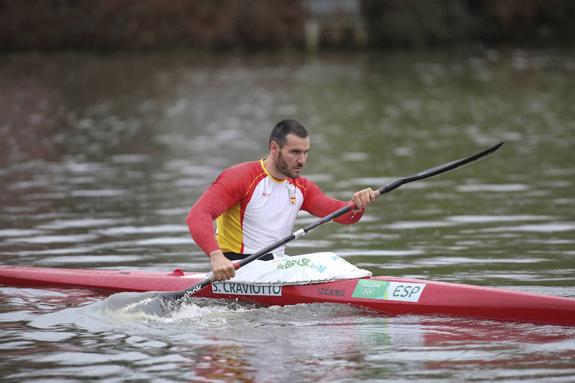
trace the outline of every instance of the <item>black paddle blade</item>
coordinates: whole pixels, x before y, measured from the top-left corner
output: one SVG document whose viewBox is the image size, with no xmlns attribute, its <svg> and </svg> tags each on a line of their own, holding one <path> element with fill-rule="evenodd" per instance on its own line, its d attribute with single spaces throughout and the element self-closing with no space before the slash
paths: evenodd
<svg viewBox="0 0 575 383">
<path fill-rule="evenodd" d="M 162 293 L 155 292 L 141 293 L 127 293 L 119 293 L 112 295 L 106 299 L 105 306 L 105 310 L 112 312 L 125 315 L 132 315 L 136 316 L 140 315 L 162 317 L 168 317 L 174 314 L 181 306 L 181 299 L 171 299 Z"/>
<path fill-rule="evenodd" d="M 108 299 L 107 305 L 109 309 L 126 314 L 131 314 L 152 315 L 162 318 L 171 316 L 187 302 L 185 301 L 211 282 L 206 279 L 183 291 L 169 291 L 167 292 L 161 291 L 145 293 L 122 293 L 111 295 Z"/>
<path fill-rule="evenodd" d="M 390 192 L 405 184 L 428 178 L 450 171 L 478 160 L 497 151 L 505 142 L 501 142 L 476 154 L 433 167 L 422 171 L 416 174 L 406 177 L 398 179 L 384 186 L 378 190 L 380 196 L 381 195 Z"/>
<path fill-rule="evenodd" d="M 434 176 L 457 168 L 478 160 L 491 154 L 498 150 L 505 142 L 501 142 L 491 147 L 473 155 L 456 160 L 428 169 L 410 177 L 406 177 L 410 182 Z"/>
</svg>

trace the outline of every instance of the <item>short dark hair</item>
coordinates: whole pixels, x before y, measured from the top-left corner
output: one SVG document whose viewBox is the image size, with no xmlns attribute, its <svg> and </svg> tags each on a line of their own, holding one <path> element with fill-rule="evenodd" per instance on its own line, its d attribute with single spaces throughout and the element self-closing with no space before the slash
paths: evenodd
<svg viewBox="0 0 575 383">
<path fill-rule="evenodd" d="M 304 138 L 308 137 L 308 133 L 304 126 L 295 120 L 290 119 L 286 119 L 277 123 L 272 130 L 268 143 L 268 147 L 274 140 L 281 148 L 285 145 L 287 141 L 286 136 L 289 134 L 294 134 L 300 138 Z"/>
</svg>

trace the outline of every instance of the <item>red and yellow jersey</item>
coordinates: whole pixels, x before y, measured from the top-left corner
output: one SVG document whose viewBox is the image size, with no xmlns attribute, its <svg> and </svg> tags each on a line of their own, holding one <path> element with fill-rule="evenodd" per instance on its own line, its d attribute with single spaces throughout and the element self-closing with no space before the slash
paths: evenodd
<svg viewBox="0 0 575 383">
<path fill-rule="evenodd" d="M 198 200 L 188 214 L 187 223 L 191 234 L 194 240 L 207 255 L 218 248 L 223 251 L 244 254 L 252 254 L 275 242 L 291 233 L 300 208 L 320 218 L 327 215 L 349 203 L 332 198 L 324 194 L 314 182 L 304 177 L 281 180 L 275 178 L 268 173 L 264 166 L 263 160 L 240 164 L 224 170 Z M 362 212 L 355 213 L 351 212 L 336 219 L 337 223 L 350 224 L 355 223 L 361 218 Z M 215 237 L 212 224 L 215 219 L 217 228 Z M 282 253 L 283 247 L 277 250 Z"/>
</svg>

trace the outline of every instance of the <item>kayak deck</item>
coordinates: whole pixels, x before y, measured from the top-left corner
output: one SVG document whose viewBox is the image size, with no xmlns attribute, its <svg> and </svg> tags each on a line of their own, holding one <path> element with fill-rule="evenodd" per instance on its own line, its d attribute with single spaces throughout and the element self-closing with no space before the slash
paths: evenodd
<svg viewBox="0 0 575 383">
<path fill-rule="evenodd" d="M 369 278 L 343 280 L 303 285 L 259 285 L 231 282 L 214 283 L 200 291 L 197 296 L 210 298 L 239 299 L 264 305 L 287 305 L 303 303 L 339 303 L 368 308 L 389 315 L 440 315 L 570 326 L 575 326 L 575 299 L 494 288 L 406 278 L 381 276 Z M 183 290 L 195 284 L 205 277 L 205 273 L 186 273 L 178 269 L 168 273 L 162 272 L 100 270 L 0 266 L 0 284 L 9 286 L 30 287 L 85 288 L 111 292 L 130 291 L 174 291 Z"/>
</svg>

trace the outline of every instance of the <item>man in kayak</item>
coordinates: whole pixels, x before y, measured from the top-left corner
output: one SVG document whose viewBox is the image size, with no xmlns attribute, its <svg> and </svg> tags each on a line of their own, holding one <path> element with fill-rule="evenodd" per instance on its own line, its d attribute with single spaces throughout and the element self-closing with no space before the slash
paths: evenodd
<svg viewBox="0 0 575 383">
<path fill-rule="evenodd" d="M 318 217 L 323 217 L 350 203 L 332 198 L 323 193 L 314 182 L 300 175 L 306 162 L 310 146 L 310 140 L 306 129 L 296 120 L 283 120 L 276 124 L 269 137 L 269 154 L 265 159 L 244 163 L 225 169 L 208 188 L 191 208 L 186 220 L 192 237 L 198 246 L 209 256 L 214 279 L 220 281 L 232 278 L 236 274 L 232 261 L 241 259 L 291 234 L 299 210 L 302 209 Z M 334 220 L 342 224 L 353 224 L 360 220 L 366 206 L 376 199 L 377 193 L 368 187 L 353 194 L 352 201 L 356 208 Z M 272 254 L 267 254 L 260 259 L 267 260 L 284 255 L 284 245 Z M 212 224 L 215 219 L 217 228 L 215 236 Z"/>
</svg>

